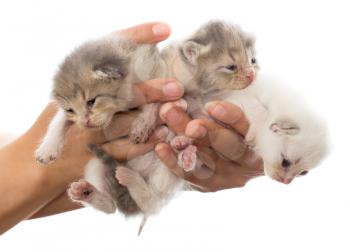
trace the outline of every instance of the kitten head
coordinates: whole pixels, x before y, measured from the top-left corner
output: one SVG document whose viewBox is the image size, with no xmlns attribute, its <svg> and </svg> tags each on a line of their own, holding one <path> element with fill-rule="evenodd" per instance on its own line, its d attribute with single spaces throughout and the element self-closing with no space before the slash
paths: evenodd
<svg viewBox="0 0 350 252">
<path fill-rule="evenodd" d="M 320 163 L 327 153 L 328 147 L 328 142 L 326 130 L 322 122 L 313 117 L 308 118 L 304 117 L 302 121 L 296 122 L 288 118 L 280 118 L 264 128 L 264 133 L 259 143 L 259 151 L 263 158 L 265 173 L 273 179 L 283 183 L 288 184 L 296 177 L 306 175 L 311 169 L 316 167 Z"/>
<path fill-rule="evenodd" d="M 225 89 L 242 89 L 250 85 L 255 78 L 258 69 L 258 65 L 255 56 L 254 39 L 246 34 L 237 27 L 223 22 L 216 21 L 208 23 L 199 29 L 191 38 L 184 42 L 180 49 L 180 53 L 184 59 L 193 70 L 196 76 L 200 76 L 202 86 L 201 88 L 206 90 Z"/>
<path fill-rule="evenodd" d="M 144 62 L 153 60 L 152 55 L 157 53 L 154 47 L 143 45 L 137 45 L 133 42 L 121 39 L 111 38 L 112 39 L 105 38 L 98 40 L 89 42 L 80 47 L 67 57 L 61 66 L 54 79 L 53 97 L 65 112 L 68 120 L 75 122 L 84 127 L 95 128 L 108 126 L 115 113 L 128 110 L 133 107 L 137 106 L 133 93 L 133 84 L 140 82 L 151 77 L 156 62 Z"/>
</svg>

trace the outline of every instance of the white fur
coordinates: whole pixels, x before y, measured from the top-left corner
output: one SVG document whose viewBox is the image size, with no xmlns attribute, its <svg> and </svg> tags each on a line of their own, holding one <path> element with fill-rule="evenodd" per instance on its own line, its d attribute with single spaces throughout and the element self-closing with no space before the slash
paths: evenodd
<svg viewBox="0 0 350 252">
<path fill-rule="evenodd" d="M 264 161 L 265 173 L 275 179 L 287 179 L 291 181 L 294 177 L 298 176 L 300 172 L 309 170 L 317 166 L 327 153 L 328 149 L 328 141 L 327 130 L 324 122 L 312 111 L 308 107 L 306 102 L 299 96 L 285 86 L 270 77 L 261 74 L 251 86 L 243 90 L 235 91 L 221 95 L 222 98 L 241 107 L 250 123 L 250 128 L 248 134 L 249 141 L 255 136 L 255 147 L 262 157 Z M 287 134 L 283 132 L 273 132 L 270 125 L 281 122 L 291 123 L 299 128 L 296 134 Z M 293 164 L 287 171 L 283 170 L 281 166 L 282 158 L 281 153 L 289 160 L 293 162 L 300 160 L 297 164 Z"/>
<path fill-rule="evenodd" d="M 131 195 L 145 216 L 148 216 L 157 213 L 184 185 L 184 181 L 172 173 L 158 158 L 154 151 L 153 151 L 141 156 L 140 156 L 126 163 L 126 167 L 132 169 L 133 182 L 128 185 L 128 189 Z M 97 199 L 93 200 L 93 202 L 82 202 L 85 206 L 90 205 L 107 213 L 106 209 L 114 203 L 112 198 L 102 196 L 108 194 L 104 187 L 105 183 L 103 180 L 103 164 L 98 159 L 94 158 L 87 165 L 85 169 L 85 179 L 98 190 L 94 190 L 99 194 L 93 195 L 93 198 L 98 198 L 102 197 L 98 202 L 104 202 L 101 208 L 102 204 L 96 205 Z M 169 140 L 173 138 L 174 134 L 170 132 L 167 138 Z"/>
<path fill-rule="evenodd" d="M 36 151 L 35 156 L 37 160 L 45 164 L 46 164 L 57 159 L 61 152 L 64 145 L 64 136 L 67 130 L 67 121 L 64 112 L 60 109 L 56 114 L 50 124 L 48 128 L 47 132 L 40 145 Z"/>
</svg>

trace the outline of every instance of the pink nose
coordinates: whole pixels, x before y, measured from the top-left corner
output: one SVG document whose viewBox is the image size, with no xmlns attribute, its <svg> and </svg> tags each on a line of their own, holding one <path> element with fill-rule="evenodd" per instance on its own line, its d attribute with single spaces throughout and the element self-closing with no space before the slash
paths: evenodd
<svg viewBox="0 0 350 252">
<path fill-rule="evenodd" d="M 248 80 L 248 81 L 252 82 L 254 80 L 255 76 L 254 72 L 253 71 L 249 71 L 248 73 L 247 71 L 246 77 Z"/>
<path fill-rule="evenodd" d="M 81 120 L 81 124 L 85 127 L 88 128 L 93 128 L 96 126 L 92 123 L 91 123 L 90 119 L 87 117 L 85 117 L 85 118 Z"/>
<path fill-rule="evenodd" d="M 284 178 L 281 182 L 285 184 L 286 184 L 286 185 L 291 183 L 292 179 L 290 179 Z"/>
</svg>

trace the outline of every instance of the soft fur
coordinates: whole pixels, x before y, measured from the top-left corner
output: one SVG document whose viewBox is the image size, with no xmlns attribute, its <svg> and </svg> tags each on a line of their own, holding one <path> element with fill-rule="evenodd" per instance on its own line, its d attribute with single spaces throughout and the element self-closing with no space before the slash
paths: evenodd
<svg viewBox="0 0 350 252">
<path fill-rule="evenodd" d="M 240 89 L 249 85 L 255 77 L 257 66 L 256 62 L 252 60 L 254 56 L 253 40 L 249 39 L 239 28 L 222 22 L 210 22 L 199 29 L 195 34 L 185 41 L 167 47 L 162 53 L 163 61 L 158 64 L 167 68 L 161 76 L 176 78 L 185 85 L 185 98 L 189 101 L 189 109 L 192 116 L 202 114 L 203 108 L 202 98 L 222 89 Z M 90 204 L 105 212 L 109 212 L 117 207 L 119 199 L 111 194 L 111 190 L 106 190 L 104 170 L 116 170 L 115 176 L 119 183 L 127 187 L 128 191 L 140 210 L 146 217 L 159 211 L 172 197 L 178 190 L 184 186 L 184 181 L 173 175 L 168 169 L 157 157 L 153 151 L 143 156 L 134 159 L 124 164 L 119 164 L 117 168 L 113 162 L 103 165 L 96 164 L 96 161 L 91 161 L 86 170 L 86 179 L 90 184 L 83 180 L 72 185 L 69 191 L 71 196 L 75 200 Z M 142 124 L 142 128 L 147 131 L 148 117 L 141 116 L 134 121 L 133 126 Z M 145 105 L 143 110 L 150 114 L 158 111 L 158 104 Z M 174 135 L 170 132 L 167 138 L 168 143 Z M 103 210 L 100 201 L 105 201 Z M 101 191 L 110 195 L 101 195 Z"/>
<path fill-rule="evenodd" d="M 109 125 L 116 113 L 129 110 L 141 104 L 135 97 L 134 86 L 144 81 L 158 77 L 162 71 L 160 54 L 154 45 L 138 45 L 131 41 L 120 37 L 111 36 L 88 42 L 78 48 L 63 61 L 54 79 L 53 97 L 61 108 L 50 124 L 48 131 L 36 153 L 37 159 L 43 163 L 53 162 L 57 159 L 64 145 L 64 135 L 71 124 L 75 123 L 83 128 L 104 129 Z M 125 214 L 135 214 L 141 210 L 130 195 L 127 188 L 123 186 L 114 178 L 116 167 L 122 165 L 105 154 L 95 146 L 91 146 L 91 150 L 96 154 L 97 158 L 91 160 L 87 167 L 87 180 L 81 180 L 72 184 L 69 193 L 72 199 L 76 201 L 88 203 L 101 210 L 110 213 L 115 211 L 116 207 Z M 149 130 L 145 133 L 150 135 L 158 117 L 149 113 L 158 113 L 145 108 L 139 117 L 148 118 Z M 147 139 L 143 136 L 145 132 L 133 127 L 132 132 L 136 138 Z"/>
<path fill-rule="evenodd" d="M 265 174 L 273 179 L 288 185 L 295 177 L 305 175 L 312 169 L 316 167 L 325 157 L 328 151 L 328 137 L 327 128 L 324 121 L 316 115 L 298 95 L 281 83 L 268 76 L 259 74 L 261 75 L 247 89 L 228 93 L 218 96 L 219 99 L 225 99 L 241 107 L 250 122 L 250 128 L 246 138 L 249 144 L 256 149 L 263 159 L 264 163 Z"/>
</svg>

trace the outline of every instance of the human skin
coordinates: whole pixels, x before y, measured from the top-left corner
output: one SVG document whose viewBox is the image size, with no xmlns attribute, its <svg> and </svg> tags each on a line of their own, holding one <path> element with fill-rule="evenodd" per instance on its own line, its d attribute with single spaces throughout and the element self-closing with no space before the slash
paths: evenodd
<svg viewBox="0 0 350 252">
<path fill-rule="evenodd" d="M 51 120 L 57 110 L 55 104 L 49 104 L 32 127 L 24 134 L 0 150 L 0 192 L 2 196 L 0 204 L 0 235 L 24 219 L 41 217 L 76 209 L 82 207 L 68 199 L 66 191 L 69 184 L 83 176 L 83 170 L 85 165 L 91 157 L 86 148 L 87 144 L 93 142 L 101 144 L 119 136 L 125 136 L 133 119 L 137 116 L 137 112 L 118 115 L 111 125 L 108 137 L 100 132 L 83 131 L 75 126 L 71 127 L 66 136 L 66 144 L 60 159 L 45 167 L 36 161 L 33 154 L 40 140 L 44 135 Z M 184 111 L 173 103 L 166 103 L 161 110 L 161 117 L 176 133 L 184 133 L 198 140 L 197 144 L 208 167 L 196 173 L 184 173 L 176 164 L 176 158 L 169 146 L 164 143 L 160 144 L 164 139 L 161 133 L 153 136 L 148 143 L 135 145 L 126 139 L 110 142 L 101 146 L 118 160 L 127 160 L 152 150 L 156 147 L 156 152 L 166 165 L 176 174 L 183 177 L 191 183 L 193 187 L 201 191 L 215 191 L 228 188 L 241 187 L 252 178 L 262 174 L 262 166 L 261 159 L 250 150 L 242 147 L 242 137 L 248 128 L 248 124 L 238 107 L 233 106 L 226 106 L 227 114 L 221 117 L 211 111 L 209 106 L 209 114 L 218 120 L 231 125 L 231 129 L 226 129 L 210 120 L 191 120 Z M 167 80 L 157 79 L 148 81 L 144 84 L 138 85 L 139 97 L 143 103 L 172 101 L 180 98 L 184 92 L 180 84 Z M 140 43 L 156 43 L 167 38 L 170 33 L 170 27 L 160 23 L 148 23 L 120 31 L 118 31 Z M 207 132 L 206 136 L 194 136 L 191 128 L 198 132 L 198 126 L 204 127 Z M 179 113 L 176 120 L 167 119 L 168 113 L 174 110 Z M 222 142 L 212 141 L 214 139 L 222 139 Z M 171 109 L 165 109 L 170 104 Z M 224 150 L 232 150 L 228 153 Z"/>
<path fill-rule="evenodd" d="M 244 137 L 248 130 L 249 124 L 241 110 L 236 105 L 221 101 L 214 101 L 206 104 L 207 111 L 210 116 L 218 121 L 224 123 L 228 127 L 224 127 L 212 120 L 200 119 L 193 120 L 188 116 L 184 110 L 177 106 L 172 102 L 164 104 L 161 108 L 160 113 L 161 119 L 174 131 L 178 134 L 185 135 L 195 140 L 195 144 L 198 149 L 198 153 L 205 166 L 192 172 L 185 172 L 177 164 L 176 154 L 168 144 L 164 143 L 158 143 L 155 149 L 158 156 L 167 166 L 172 172 L 190 182 L 195 189 L 204 192 L 212 192 L 225 189 L 243 187 L 250 179 L 263 175 L 263 163 L 261 157 L 256 154 L 252 149 L 246 147 L 244 143 Z"/>
<path fill-rule="evenodd" d="M 56 105 L 51 103 L 45 109 L 31 128 L 21 136 L 0 149 L 0 193 L 1 197 L 0 208 L 0 235 L 21 221 L 28 218 L 42 216 L 78 208 L 79 206 L 69 201 L 64 194 L 69 184 L 83 176 L 84 167 L 91 157 L 86 147 L 91 142 L 102 144 L 114 138 L 127 135 L 131 122 L 137 115 L 137 111 L 118 115 L 110 126 L 108 131 L 84 131 L 74 125 L 69 129 L 65 138 L 65 146 L 60 159 L 50 165 L 44 166 L 36 161 L 33 154 L 44 135 L 50 122 L 57 110 Z M 156 79 L 137 85 L 140 103 L 162 102 L 180 99 L 183 94 L 183 87 L 172 80 Z M 148 23 L 131 28 L 119 32 L 138 42 L 147 43 L 155 43 L 168 37 L 170 33 L 170 26 L 160 23 Z M 129 159 L 136 155 L 140 155 L 154 149 L 155 144 L 163 140 L 165 136 L 158 131 L 158 137 L 154 134 L 148 143 L 140 145 L 132 145 L 127 139 L 102 145 L 107 151 L 112 150 L 114 145 L 124 144 L 123 152 L 110 153 L 120 160 Z"/>
</svg>

